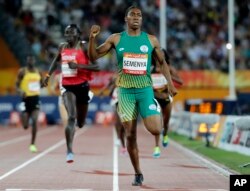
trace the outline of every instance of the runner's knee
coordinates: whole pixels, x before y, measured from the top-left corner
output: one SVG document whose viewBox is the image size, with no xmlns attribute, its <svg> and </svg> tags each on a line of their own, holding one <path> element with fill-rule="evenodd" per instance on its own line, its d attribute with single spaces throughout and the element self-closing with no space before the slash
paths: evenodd
<svg viewBox="0 0 250 191">
<path fill-rule="evenodd" d="M 159 135 L 161 132 L 159 128 L 152 128 L 148 130 L 151 131 L 149 132 L 153 135 Z"/>
<path fill-rule="evenodd" d="M 127 133 L 126 134 L 126 139 L 129 141 L 135 141 L 136 139 L 136 134 L 134 133 L 129 132 Z"/>
<path fill-rule="evenodd" d="M 69 116 L 68 119 L 68 127 L 71 127 L 75 125 L 75 118 L 73 116 Z"/>
<path fill-rule="evenodd" d="M 85 124 L 85 120 L 83 119 L 79 120 L 77 120 L 77 124 L 79 128 L 82 128 Z"/>
<path fill-rule="evenodd" d="M 23 127 L 25 130 L 28 129 L 28 125 L 23 125 Z"/>
</svg>

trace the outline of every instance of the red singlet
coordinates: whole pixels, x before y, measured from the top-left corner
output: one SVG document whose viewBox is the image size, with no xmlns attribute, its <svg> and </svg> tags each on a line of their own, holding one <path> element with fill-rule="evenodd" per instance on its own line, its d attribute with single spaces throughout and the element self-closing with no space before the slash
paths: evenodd
<svg viewBox="0 0 250 191">
<path fill-rule="evenodd" d="M 68 65 L 68 61 L 69 63 L 70 61 L 78 64 L 88 65 L 89 61 L 88 56 L 84 53 L 82 49 L 76 49 L 70 48 L 72 49 L 66 48 L 61 51 L 61 59 L 62 79 L 62 85 L 75 85 L 80 84 L 86 81 L 88 81 L 92 79 L 91 71 L 83 69 L 70 69 Z"/>
</svg>

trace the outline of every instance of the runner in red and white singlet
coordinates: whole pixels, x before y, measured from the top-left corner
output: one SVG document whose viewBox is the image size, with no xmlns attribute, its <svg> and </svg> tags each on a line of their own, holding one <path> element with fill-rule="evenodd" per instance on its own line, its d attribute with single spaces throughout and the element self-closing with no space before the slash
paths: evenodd
<svg viewBox="0 0 250 191">
<path fill-rule="evenodd" d="M 84 50 L 84 46 L 85 42 L 80 40 L 81 33 L 79 28 L 74 23 L 66 27 L 64 34 L 66 41 L 60 44 L 58 52 L 55 58 L 52 62 L 49 70 L 47 75 L 43 82 L 43 86 L 47 86 L 49 79 L 50 75 L 55 71 L 58 65 L 62 66 L 61 67 L 62 77 L 62 87 L 65 88 L 65 92 L 62 94 L 64 103 L 67 111 L 68 117 L 67 124 L 65 128 L 65 132 L 67 148 L 67 154 L 66 161 L 69 163 L 73 162 L 73 152 L 72 147 L 75 130 L 75 123 L 77 120 L 77 126 L 81 128 L 84 124 L 87 113 L 89 100 L 90 100 L 89 93 L 89 85 L 88 81 L 91 80 L 91 70 L 95 71 L 99 70 L 97 65 L 93 64 L 89 64 L 89 60 L 86 51 Z"/>
<path fill-rule="evenodd" d="M 153 83 L 154 95 L 159 104 L 160 104 L 163 118 L 163 126 L 162 139 L 162 143 L 163 147 L 167 147 L 169 141 L 168 136 L 169 121 L 171 116 L 172 104 L 173 98 L 171 94 L 169 94 L 168 87 L 168 82 L 160 72 L 159 64 L 153 58 L 153 63 L 154 67 L 152 72 L 151 75 L 152 81 Z M 174 84 L 179 87 L 182 86 L 183 82 L 177 71 L 170 63 L 170 59 L 168 54 L 166 50 L 162 48 L 166 62 L 167 63 L 170 70 L 171 77 Z M 156 146 L 157 144 L 157 139 L 156 141 Z"/>
</svg>

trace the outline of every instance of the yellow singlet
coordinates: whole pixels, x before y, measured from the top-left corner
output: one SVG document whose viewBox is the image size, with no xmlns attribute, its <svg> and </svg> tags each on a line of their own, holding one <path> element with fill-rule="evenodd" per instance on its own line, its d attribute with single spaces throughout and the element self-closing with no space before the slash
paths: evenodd
<svg viewBox="0 0 250 191">
<path fill-rule="evenodd" d="M 25 92 L 26 96 L 35 96 L 40 95 L 40 83 L 41 77 L 38 71 L 36 70 L 32 72 L 31 72 L 26 69 L 25 68 L 25 73 L 20 86 L 21 90 Z"/>
</svg>

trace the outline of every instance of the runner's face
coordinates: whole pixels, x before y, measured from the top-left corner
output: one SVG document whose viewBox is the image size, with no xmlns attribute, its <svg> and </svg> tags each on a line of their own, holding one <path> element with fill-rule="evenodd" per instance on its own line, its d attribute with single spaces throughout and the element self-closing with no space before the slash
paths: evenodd
<svg viewBox="0 0 250 191">
<path fill-rule="evenodd" d="M 125 19 L 125 20 L 127 23 L 129 28 L 136 29 L 141 28 L 142 22 L 142 14 L 140 9 L 134 8 L 135 9 L 131 9 L 128 13 Z"/>
<path fill-rule="evenodd" d="M 28 56 L 27 59 L 27 66 L 31 67 L 34 66 L 35 62 L 35 58 L 32 56 Z"/>
<path fill-rule="evenodd" d="M 78 34 L 77 29 L 71 27 L 67 27 L 65 30 L 64 36 L 67 42 L 70 43 L 75 43 L 73 42 L 77 41 L 78 38 Z"/>
</svg>

